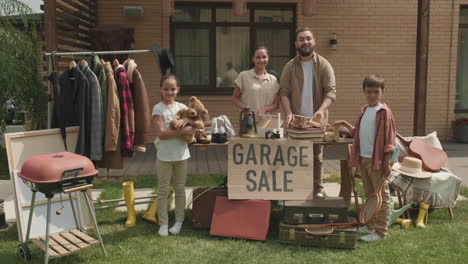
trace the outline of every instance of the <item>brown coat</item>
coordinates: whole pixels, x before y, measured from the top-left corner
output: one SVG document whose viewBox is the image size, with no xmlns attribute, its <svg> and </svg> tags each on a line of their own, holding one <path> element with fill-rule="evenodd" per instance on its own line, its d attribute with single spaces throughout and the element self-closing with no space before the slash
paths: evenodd
<svg viewBox="0 0 468 264">
<path fill-rule="evenodd" d="M 120 139 L 120 104 L 116 82 L 115 82 L 113 70 L 110 62 L 101 61 L 105 71 L 107 79 L 107 108 L 105 111 L 106 115 L 105 138 L 104 137 L 105 143 L 104 145 L 105 149 L 104 156 L 102 161 L 98 163 L 98 167 L 106 168 L 119 169 L 123 169 L 123 160 L 121 152 Z"/>
<path fill-rule="evenodd" d="M 130 85 L 131 90 L 134 103 L 135 121 L 135 132 L 134 145 L 133 150 L 139 152 L 146 152 L 146 144 L 152 143 L 152 140 L 149 134 L 150 130 L 151 118 L 150 108 L 148 96 L 145 84 L 137 68 L 136 69 L 137 65 L 133 59 L 127 59 L 124 63 Z"/>
<path fill-rule="evenodd" d="M 314 51 L 313 58 L 314 63 L 313 68 L 314 83 L 313 88 L 313 99 L 314 113 L 322 104 L 324 99 L 328 97 L 334 102 L 336 98 L 336 88 L 334 71 L 330 63 L 324 58 L 315 52 Z M 280 80 L 280 90 L 279 92 L 280 96 L 287 96 L 290 101 L 291 110 L 293 114 L 300 114 L 302 91 L 304 79 L 300 56 L 296 56 L 285 65 Z M 326 111 L 322 121 L 324 124 L 328 123 L 328 111 Z"/>
</svg>

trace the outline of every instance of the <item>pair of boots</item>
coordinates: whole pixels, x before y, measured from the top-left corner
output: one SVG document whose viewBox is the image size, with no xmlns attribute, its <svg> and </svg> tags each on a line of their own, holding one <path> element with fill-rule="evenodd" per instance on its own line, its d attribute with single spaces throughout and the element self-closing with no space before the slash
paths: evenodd
<svg viewBox="0 0 468 264">
<path fill-rule="evenodd" d="M 429 205 L 423 202 L 420 202 L 420 206 L 418 217 L 415 222 L 416 227 L 421 229 L 425 229 L 426 227 L 427 222 L 428 218 L 428 213 Z M 407 219 L 397 218 L 395 221 L 395 223 L 399 224 L 405 229 L 409 228 L 412 224 L 412 220 L 411 219 Z"/>
<path fill-rule="evenodd" d="M 135 200 L 134 185 L 133 181 L 123 182 L 122 185 L 123 190 L 125 203 L 127 208 L 128 216 L 125 224 L 127 228 L 128 227 L 132 227 L 136 226 L 136 221 Z M 143 219 L 147 220 L 151 222 L 157 223 L 157 210 L 158 206 L 157 199 L 155 199 L 145 214 L 144 213 Z M 171 196 L 173 192 L 173 189 L 170 189 L 169 196 Z"/>
</svg>

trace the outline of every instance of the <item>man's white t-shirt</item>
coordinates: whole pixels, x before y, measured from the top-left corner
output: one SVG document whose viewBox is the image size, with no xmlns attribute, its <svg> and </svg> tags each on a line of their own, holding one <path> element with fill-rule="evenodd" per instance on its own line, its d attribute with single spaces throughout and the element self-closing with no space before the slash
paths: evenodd
<svg viewBox="0 0 468 264">
<path fill-rule="evenodd" d="M 159 160 L 168 162 L 173 161 L 179 161 L 189 159 L 190 155 L 187 143 L 184 140 L 181 136 L 163 140 L 161 140 L 157 137 L 154 143 L 157 150 L 157 157 Z M 187 106 L 181 103 L 176 102 L 172 105 L 168 107 L 167 105 L 161 102 L 154 106 L 152 113 L 152 115 L 159 115 L 163 118 L 164 128 L 169 128 L 170 121 L 172 120 L 179 110 L 188 108 Z"/>
<path fill-rule="evenodd" d="M 361 119 L 360 126 L 359 134 L 360 146 L 360 156 L 366 158 L 372 158 L 373 154 L 375 140 L 376 128 L 376 115 L 377 111 L 381 109 L 381 103 L 376 106 L 372 107 L 367 107 L 365 112 Z"/>
<path fill-rule="evenodd" d="M 304 76 L 304 79 L 301 100 L 301 113 L 300 113 L 302 116 L 311 117 L 314 115 L 313 96 L 313 87 L 314 83 L 313 68 L 313 60 L 311 60 L 307 62 L 302 61 L 301 63 Z"/>
</svg>

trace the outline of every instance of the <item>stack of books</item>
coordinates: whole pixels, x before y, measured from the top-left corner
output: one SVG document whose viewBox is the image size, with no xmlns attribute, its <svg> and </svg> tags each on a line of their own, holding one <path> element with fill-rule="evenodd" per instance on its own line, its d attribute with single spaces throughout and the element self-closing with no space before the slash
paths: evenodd
<svg viewBox="0 0 468 264">
<path fill-rule="evenodd" d="M 313 127 L 307 128 L 309 127 L 305 127 L 301 128 L 288 128 L 286 129 L 288 137 L 289 138 L 301 140 L 322 141 L 324 140 L 325 130 L 322 128 L 317 128 Z"/>
</svg>

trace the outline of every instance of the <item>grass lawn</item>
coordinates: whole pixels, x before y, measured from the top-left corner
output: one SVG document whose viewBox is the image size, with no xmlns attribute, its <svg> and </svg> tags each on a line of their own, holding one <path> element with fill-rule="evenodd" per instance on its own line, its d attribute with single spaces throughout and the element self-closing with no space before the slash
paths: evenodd
<svg viewBox="0 0 468 264">
<path fill-rule="evenodd" d="M 468 186 L 466 186 L 462 185 L 460 192 L 460 196 L 461 195 L 468 198 Z"/>
<path fill-rule="evenodd" d="M 405 231 L 396 226 L 391 227 L 389 237 L 384 241 L 371 244 L 359 243 L 358 248 L 354 250 L 322 249 L 287 245 L 280 244 L 277 240 L 278 232 L 278 223 L 282 216 L 280 208 L 274 208 L 271 219 L 269 235 L 267 242 L 260 242 L 237 239 L 215 238 L 210 236 L 209 231 L 191 230 L 190 211 L 187 215 L 181 235 L 162 238 L 157 235 L 157 226 L 140 220 L 143 212 L 139 213 L 137 227 L 126 229 L 124 225 L 126 213 L 113 210 L 101 210 L 97 212 L 99 225 L 109 257 L 104 258 L 98 244 L 71 255 L 49 261 L 52 263 L 224 263 L 344 263 L 467 263 L 468 256 L 468 201 L 460 201 L 454 209 L 455 217 L 453 222 L 449 221 L 447 210 L 435 210 L 430 214 L 427 229 L 423 230 L 412 228 Z M 5 232 L 0 232 L 0 263 L 17 263 L 15 252 L 17 244 L 16 226 Z M 43 254 L 32 245 L 33 263 L 41 263 Z"/>
<path fill-rule="evenodd" d="M 127 177 L 123 179 L 119 178 L 114 181 L 110 181 L 105 178 L 99 179 L 99 176 L 93 183 L 95 189 L 104 189 L 103 193 L 101 193 L 100 199 L 105 199 L 103 200 L 121 198 L 122 196 L 122 182 L 129 180 L 134 182 L 134 188 L 153 188 L 156 192 L 157 181 L 157 177 L 154 175 L 144 175 L 146 176 Z M 186 186 L 190 187 L 201 186 L 208 187 L 212 187 L 217 186 L 223 183 L 225 176 L 221 175 L 198 175 L 196 176 L 188 176 Z"/>
</svg>

